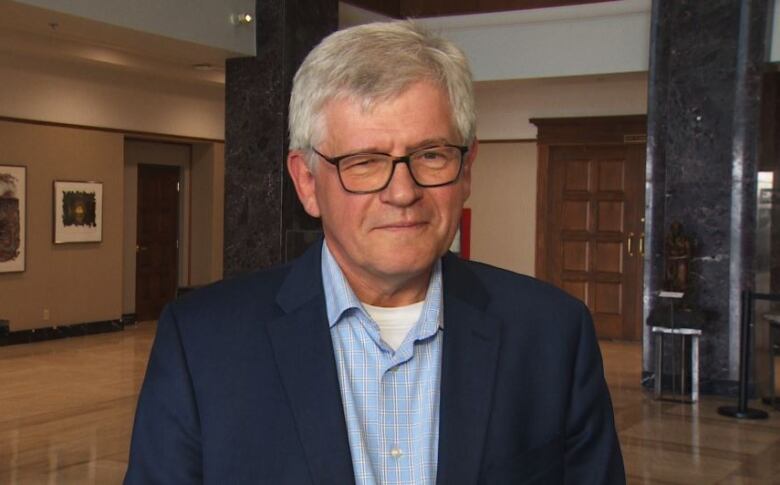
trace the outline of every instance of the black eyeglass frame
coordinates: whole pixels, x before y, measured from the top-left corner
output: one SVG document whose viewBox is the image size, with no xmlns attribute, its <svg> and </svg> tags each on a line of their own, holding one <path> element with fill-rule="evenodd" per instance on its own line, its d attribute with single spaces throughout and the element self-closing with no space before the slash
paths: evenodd
<svg viewBox="0 0 780 485">
<path fill-rule="evenodd" d="M 465 146 L 449 144 L 440 144 L 421 148 L 403 156 L 395 158 L 390 154 L 379 152 L 359 152 L 347 154 L 335 157 L 328 157 L 311 146 L 311 150 L 323 159 L 336 167 L 340 183 L 345 191 L 355 194 L 369 194 L 379 192 L 385 189 L 390 183 L 393 177 L 396 165 L 400 163 L 406 164 L 409 171 L 410 176 L 417 186 L 424 188 L 429 188 L 440 187 L 453 184 L 459 179 L 462 172 L 464 159 L 465 154 L 469 151 L 469 147 Z M 339 164 L 343 160 L 357 155 L 380 155 L 389 157 L 392 163 L 392 167 L 388 178 L 384 185 L 374 190 L 362 191 L 357 191 L 348 189 L 343 180 Z M 441 147 L 456 148 L 460 151 L 460 158 L 458 171 L 453 180 L 444 183 L 436 184 L 424 184 L 419 182 L 416 178 L 410 164 L 412 156 L 422 151 L 433 149 Z"/>
</svg>

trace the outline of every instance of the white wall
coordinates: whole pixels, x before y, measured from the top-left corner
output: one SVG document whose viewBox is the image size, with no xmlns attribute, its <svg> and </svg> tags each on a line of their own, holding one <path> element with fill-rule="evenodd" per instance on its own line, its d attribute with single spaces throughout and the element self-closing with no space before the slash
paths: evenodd
<svg viewBox="0 0 780 485">
<path fill-rule="evenodd" d="M 486 82 L 475 83 L 475 90 L 478 118 L 478 137 L 483 139 L 536 138 L 536 127 L 529 122 L 530 118 L 550 117 L 603 116 L 610 115 L 645 114 L 647 109 L 647 82 L 645 73 L 631 74 Z"/>
<path fill-rule="evenodd" d="M 620 0 L 586 5 L 470 15 L 439 17 L 419 21 L 453 41 L 462 48 L 470 60 L 476 81 L 499 80 L 633 72 L 642 72 L 648 70 L 651 11 L 651 0 Z"/>
<path fill-rule="evenodd" d="M 14 0 L 18 3 L 22 3 L 117 26 L 231 51 L 245 55 L 255 55 L 255 24 L 245 25 L 236 25 L 231 18 L 234 14 L 245 13 L 255 14 L 255 0 L 249 0 L 90 0 Z"/>
<path fill-rule="evenodd" d="M 0 91 L 0 116 L 115 129 L 213 139 L 224 139 L 224 86 L 198 84 L 179 80 L 156 78 L 95 65 L 18 55 L 12 52 L 0 50 L 0 77 L 2 84 Z"/>
</svg>

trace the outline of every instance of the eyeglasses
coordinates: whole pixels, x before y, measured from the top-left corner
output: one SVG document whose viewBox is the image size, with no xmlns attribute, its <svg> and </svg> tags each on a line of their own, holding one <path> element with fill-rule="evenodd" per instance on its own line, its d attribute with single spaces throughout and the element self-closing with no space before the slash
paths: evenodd
<svg viewBox="0 0 780 485">
<path fill-rule="evenodd" d="M 406 163 L 413 180 L 419 187 L 439 187 L 454 183 L 460 175 L 463 163 L 463 156 L 468 150 L 468 146 L 446 145 L 438 145 L 419 149 L 405 156 L 397 157 L 384 153 L 358 153 L 329 158 L 313 148 L 314 152 L 328 162 L 336 166 L 342 187 L 349 193 L 364 194 L 382 191 L 390 184 L 397 163 Z"/>
</svg>

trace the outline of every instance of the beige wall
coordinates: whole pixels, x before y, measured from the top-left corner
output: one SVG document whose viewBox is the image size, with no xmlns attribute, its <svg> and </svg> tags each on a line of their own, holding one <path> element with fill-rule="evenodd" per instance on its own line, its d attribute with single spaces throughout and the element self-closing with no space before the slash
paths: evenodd
<svg viewBox="0 0 780 485">
<path fill-rule="evenodd" d="M 187 168 L 182 200 L 182 242 L 182 284 L 203 284 L 222 278 L 222 239 L 224 160 L 222 143 L 179 144 L 126 141 L 123 134 L 84 129 L 0 121 L 0 164 L 27 166 L 27 238 L 26 271 L 19 273 L 0 273 L 0 318 L 9 320 L 11 331 L 119 319 L 123 313 L 134 313 L 137 163 L 180 164 Z M 91 180 L 103 182 L 103 239 L 102 243 L 53 244 L 52 196 L 54 180 Z M 49 312 L 49 320 L 44 319 L 44 310 Z"/>
<path fill-rule="evenodd" d="M 536 199 L 536 143 L 482 143 L 479 148 L 478 158 L 473 167 L 472 194 L 465 206 L 472 208 L 471 259 L 530 275 L 534 275 Z"/>
<path fill-rule="evenodd" d="M 11 331 L 42 327 L 116 319 L 121 316 L 122 280 L 123 185 L 122 180 L 123 136 L 119 134 L 0 121 L 0 163 L 27 166 L 27 249 L 26 272 L 0 275 L 0 317 L 9 319 Z M 53 180 L 91 180 L 103 182 L 103 242 L 88 243 L 53 245 Z M 50 319 L 46 322 L 43 317 L 44 310 L 49 310 Z"/>
<path fill-rule="evenodd" d="M 212 181 L 224 181 L 225 166 L 224 159 L 224 144 L 201 143 L 193 145 L 192 162 L 192 219 L 191 230 L 191 261 L 190 284 L 201 285 L 221 279 L 223 274 L 223 255 L 224 182 L 216 184 Z"/>
</svg>

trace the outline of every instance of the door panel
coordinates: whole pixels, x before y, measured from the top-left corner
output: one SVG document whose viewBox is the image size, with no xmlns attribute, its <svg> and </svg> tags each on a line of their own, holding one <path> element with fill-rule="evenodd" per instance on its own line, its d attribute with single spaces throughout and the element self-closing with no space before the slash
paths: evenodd
<svg viewBox="0 0 780 485">
<path fill-rule="evenodd" d="M 644 145 L 573 145 L 549 147 L 548 165 L 549 169 L 547 248 L 548 280 L 586 303 L 593 314 L 598 336 L 602 338 L 637 340 L 641 335 L 641 259 L 637 247 L 642 230 L 642 217 L 644 210 Z"/>
<path fill-rule="evenodd" d="M 178 166 L 138 165 L 138 200 L 137 223 L 136 268 L 136 314 L 138 320 L 157 320 L 165 304 L 174 299 L 178 281 L 178 231 L 179 196 L 178 187 L 180 174 Z"/>
</svg>

